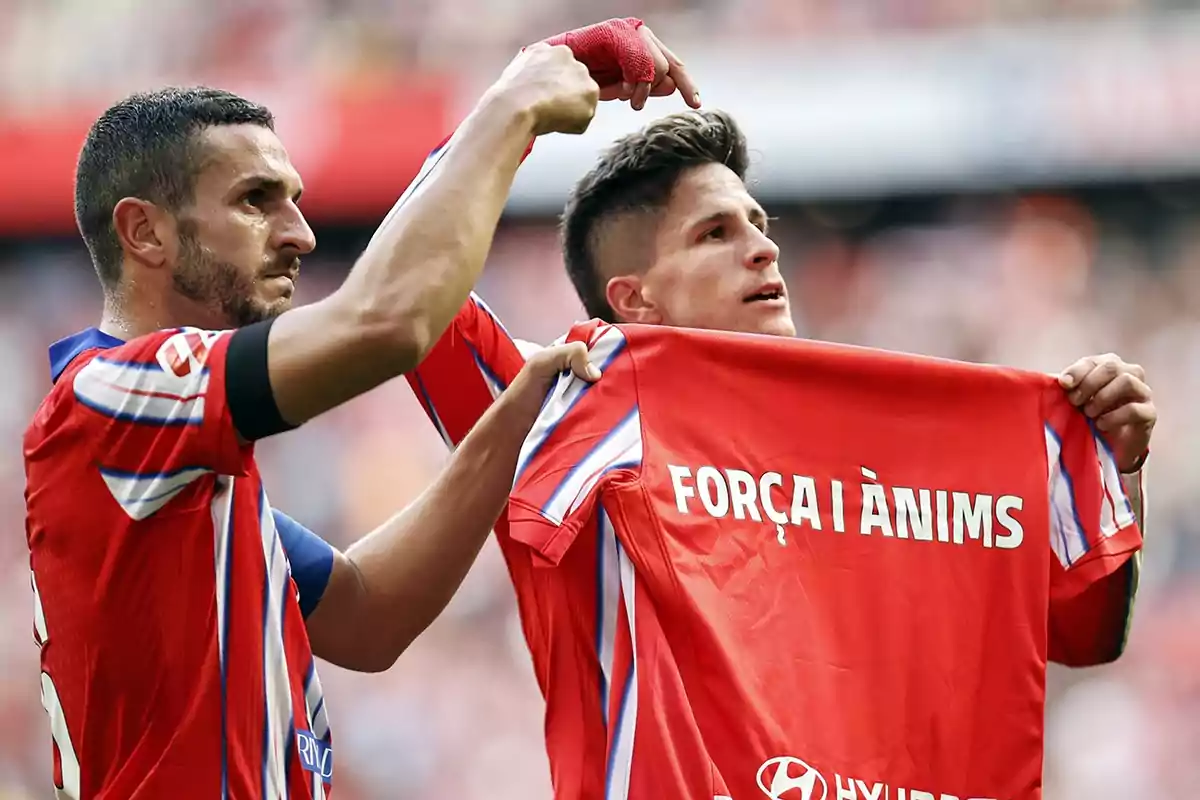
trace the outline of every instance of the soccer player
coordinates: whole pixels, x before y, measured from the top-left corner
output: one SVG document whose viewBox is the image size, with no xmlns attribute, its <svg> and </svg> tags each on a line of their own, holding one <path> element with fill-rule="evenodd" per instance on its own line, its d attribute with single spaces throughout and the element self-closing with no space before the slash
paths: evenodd
<svg viewBox="0 0 1200 800">
<path fill-rule="evenodd" d="M 289 429 L 415 366 L 447 326 L 477 277 L 518 164 L 535 136 L 586 130 L 600 96 L 645 100 L 650 83 L 599 87 L 569 48 L 538 45 L 517 56 L 438 156 L 436 174 L 424 174 L 384 222 L 338 291 L 319 302 L 289 311 L 300 260 L 316 243 L 298 204 L 303 187 L 265 108 L 217 89 L 172 89 L 129 97 L 107 110 L 92 127 L 78 161 L 75 214 L 104 289 L 102 324 L 56 343 L 49 351 L 54 388 L 35 414 L 25 438 L 27 520 L 42 694 L 54 741 L 54 781 L 59 797 L 323 798 L 334 772 L 329 724 L 313 655 L 361 672 L 384 670 L 439 613 L 461 581 L 506 500 L 519 447 L 553 376 L 566 369 L 594 377 L 583 348 L 557 348 L 528 363 L 427 493 L 343 554 L 270 505 L 255 463 L 253 442 Z"/>
<path fill-rule="evenodd" d="M 746 188 L 747 141 L 733 119 L 717 110 L 670 115 L 618 141 L 577 184 L 567 204 L 562 223 L 565 267 L 589 316 L 605 321 L 667 325 L 794 337 L 795 333 L 785 282 L 778 268 L 778 248 L 769 236 L 767 214 Z M 439 432 L 451 444 L 457 443 L 519 370 L 526 354 L 537 351 L 536 345 L 513 341 L 481 299 L 472 295 L 428 358 L 407 378 Z M 1142 369 L 1111 354 L 1081 359 L 1063 371 L 1060 380 L 1070 399 L 1104 432 L 1113 449 L 1127 489 L 1141 520 L 1140 470 L 1145 461 L 1157 413 Z M 1136 557 L 1108 578 L 1080 592 L 1061 591 L 1072 598 L 1052 605 L 1050 659 L 1073 666 L 1103 663 L 1119 656 L 1125 644 L 1139 561 Z M 599 669 L 598 653 L 579 656 L 591 664 L 562 666 L 556 654 L 539 651 L 533 588 L 538 579 L 529 549 L 509 538 L 503 517 L 495 530 L 514 583 L 541 688 L 579 668 Z M 547 739 L 557 788 L 576 778 L 573 756 L 555 757 L 555 737 L 569 738 L 577 733 L 565 709 L 547 710 Z M 1061 568 L 1051 578 L 1057 586 L 1071 580 Z M 593 678 L 580 675 L 584 692 Z"/>
<path fill-rule="evenodd" d="M 745 136 L 731 116 L 719 111 L 690 111 L 665 117 L 618 141 L 575 186 L 562 218 L 564 265 L 590 317 L 609 322 L 651 324 L 787 336 L 795 336 L 786 284 L 778 268 L 778 247 L 769 236 L 767 214 L 744 185 L 749 155 Z M 513 341 L 482 300 L 473 295 L 429 356 L 407 379 L 444 437 L 456 442 L 518 370 L 526 353 L 536 352 L 536 345 Z M 1112 446 L 1141 521 L 1141 476 L 1157 414 L 1143 368 L 1110 354 L 1082 358 L 1065 369 L 1059 378 L 1071 401 L 1093 419 Z M 1116 657 L 1122 647 L 1138 564 L 1080 598 L 1075 608 L 1086 618 L 1062 633 L 1080 638 L 1051 649 L 1056 661 L 1069 664 L 1096 663 Z"/>
</svg>

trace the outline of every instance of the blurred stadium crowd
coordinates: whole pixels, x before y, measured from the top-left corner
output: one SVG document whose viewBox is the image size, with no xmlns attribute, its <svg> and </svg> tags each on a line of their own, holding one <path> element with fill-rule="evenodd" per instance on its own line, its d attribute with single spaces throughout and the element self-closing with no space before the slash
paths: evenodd
<svg viewBox="0 0 1200 800">
<path fill-rule="evenodd" d="M 361 80 L 390 75 L 396 70 L 454 71 L 478 62 L 493 64 L 529 42 L 608 16 L 640 16 L 671 32 L 675 41 L 695 39 L 715 46 L 732 42 L 886 36 L 902 33 L 1087 18 L 1112 18 L 1193 6 L 1188 0 L 611 0 L 600 8 L 574 0 L 403 0 L 207 0 L 8 0 L 0 5 L 0 100 L 21 104 L 44 102 L 47 96 L 85 95 L 101 87 L 202 76 L 212 82 L 233 76 L 242 81 Z M 37 61 L 36 71 L 20 67 Z"/>
<path fill-rule="evenodd" d="M 1113 351 L 1145 366 L 1161 413 L 1148 473 L 1150 492 L 1146 570 L 1129 652 L 1114 666 L 1082 671 L 1054 670 L 1048 719 L 1047 800 L 1186 799 L 1200 797 L 1200 520 L 1194 509 L 1200 481 L 1193 454 L 1200 451 L 1200 418 L 1193 412 L 1200 389 L 1200 188 L 1179 182 L 900 199 L 771 204 L 800 332 L 818 338 L 1055 372 L 1081 355 Z M 137 0 L 9 0 L 0 3 L 0 113 L 24 113 L 46 99 L 196 75 L 217 83 L 226 70 L 244 80 L 297 80 L 295 65 L 354 80 L 399 69 L 461 70 L 597 14 L 587 4 L 557 0 L 457 0 L 450 2 L 359 0 L 160 0 L 151 18 Z M 337 798 L 536 800 L 549 797 L 538 697 L 502 561 L 491 544 L 446 614 L 387 674 L 360 676 L 324 667 L 337 751 Z M 50 738 L 38 697 L 26 549 L 21 533 L 23 473 L 17 442 L 47 383 L 46 344 L 96 321 L 101 297 L 83 249 L 72 240 L 16 237 L 0 242 L 0 437 L 0 518 L 11 533 L 0 542 L 0 715 L 0 800 L 48 796 Z M 258 446 L 273 503 L 342 547 L 404 505 L 435 475 L 446 454 L 401 380 L 294 432 Z M 623 0 L 604 5 L 604 15 L 635 14 L 717 44 L 725 37 L 860 35 L 1086 14 L 1107 15 L 1170 9 L 1172 0 L 794 0 Z M 479 290 L 517 337 L 548 342 L 583 315 L 561 267 L 555 221 L 545 216 L 506 219 Z M 334 287 L 369 234 L 370 219 L 360 225 L 319 231 L 318 254 L 306 261 L 300 299 L 312 299 Z"/>
</svg>

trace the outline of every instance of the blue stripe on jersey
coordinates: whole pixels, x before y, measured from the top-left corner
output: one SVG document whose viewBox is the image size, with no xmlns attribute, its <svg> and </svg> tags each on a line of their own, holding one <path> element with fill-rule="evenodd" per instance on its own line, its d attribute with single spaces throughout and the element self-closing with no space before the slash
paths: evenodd
<svg viewBox="0 0 1200 800">
<path fill-rule="evenodd" d="M 1093 420 L 1089 418 L 1087 422 L 1093 434 L 1095 440 L 1104 450 L 1107 455 L 1115 464 L 1117 463 L 1115 455 L 1102 434 L 1096 426 Z M 1133 507 L 1122 482 L 1118 480 L 1122 498 L 1127 514 L 1134 515 Z M 1116 515 L 1116 510 L 1114 507 L 1114 523 Z M 1104 480 L 1102 471 L 1102 484 L 1106 483 Z"/>
<path fill-rule="evenodd" d="M 476 364 L 487 380 L 496 385 L 502 391 L 508 388 L 506 384 L 489 366 L 480 355 L 474 346 L 467 342 L 465 343 Z"/>
<path fill-rule="evenodd" d="M 328 724 L 320 722 L 325 703 L 325 699 L 317 675 L 314 657 L 310 662 L 304 685 L 306 703 L 309 707 L 309 730 L 318 738 L 327 743 L 331 741 L 331 730 Z M 313 704 L 314 690 L 314 684 L 316 700 Z"/>
<path fill-rule="evenodd" d="M 637 669 L 636 660 L 632 660 L 630 665 L 623 691 L 611 747 L 605 776 L 605 798 L 609 798 L 612 790 L 612 780 L 618 754 L 626 732 L 623 728 L 623 723 L 625 719 L 631 694 L 637 679 Z"/>
<path fill-rule="evenodd" d="M 198 426 L 203 423 L 203 419 L 195 419 L 188 417 L 165 418 L 148 415 L 137 415 L 116 411 L 93 402 L 75 392 L 75 397 L 82 405 L 107 417 L 120 421 L 148 424 L 154 424 L 166 427 L 171 426 Z"/>
<path fill-rule="evenodd" d="M 590 390 L 596 384 L 592 383 L 584 383 L 580 391 L 563 412 L 561 416 L 550 425 L 540 439 L 529 452 L 523 463 L 519 464 L 514 482 L 519 479 L 529 464 L 533 462 L 540 450 L 551 437 L 560 423 L 569 415 L 571 411 Z M 602 374 L 608 367 L 625 349 L 626 343 L 623 337 L 608 357 L 599 367 Z M 547 401 L 543 401 L 543 410 L 551 395 L 547 394 Z"/>
<path fill-rule="evenodd" d="M 190 481 L 171 487 L 153 495 L 123 497 L 118 499 L 123 505 L 130 504 L 148 504 L 166 498 L 172 497 L 180 493 L 190 485 Z M 201 467 L 193 467 L 192 470 L 196 470 L 197 474 L 194 479 L 212 470 Z M 101 467 L 100 474 L 112 477 L 121 477 Z M 159 479 L 181 474 L 177 472 L 169 475 L 162 475 Z M 159 476 L 148 475 L 146 477 L 152 480 Z M 141 477 L 133 477 L 132 480 L 139 480 Z"/>
<path fill-rule="evenodd" d="M 334 562 L 334 549 L 316 534 L 277 509 L 272 509 L 275 525 L 291 568 L 291 575 L 299 591 L 301 612 L 306 617 L 315 609 L 328 585 Z"/>
<path fill-rule="evenodd" d="M 163 373 L 166 371 L 156 362 L 140 362 L 124 361 L 107 358 L 103 356 L 96 356 L 95 361 L 99 362 L 125 370 L 144 372 Z M 203 367 L 200 371 L 196 373 L 197 378 L 201 377 L 208 372 L 208 367 Z"/>
<path fill-rule="evenodd" d="M 453 450 L 457 445 L 451 438 L 443 423 L 421 376 L 418 369 L 409 374 L 415 379 L 420 401 L 429 417 L 435 426 L 444 443 Z"/>
<path fill-rule="evenodd" d="M 1070 500 L 1075 523 L 1077 527 L 1082 548 L 1085 554 L 1091 549 L 1084 526 L 1079 512 L 1075 495 L 1073 482 L 1070 476 L 1064 460 L 1063 445 L 1062 439 L 1052 427 L 1046 424 L 1046 429 L 1055 440 L 1059 447 L 1059 465 L 1060 471 L 1067 488 L 1068 496 Z"/>
<path fill-rule="evenodd" d="M 103 474 L 119 478 L 144 480 L 151 479 L 168 479 L 193 470 L 202 470 L 206 472 L 213 471 L 209 467 L 197 464 L 183 467 L 167 472 L 143 472 L 127 471 L 101 467 L 100 470 Z"/>
<path fill-rule="evenodd" d="M 324 706 L 325 700 L 323 696 L 322 696 L 313 710 L 312 715 L 314 719 L 318 717 Z M 328 733 L 326 733 L 324 738 L 328 738 Z"/>
</svg>

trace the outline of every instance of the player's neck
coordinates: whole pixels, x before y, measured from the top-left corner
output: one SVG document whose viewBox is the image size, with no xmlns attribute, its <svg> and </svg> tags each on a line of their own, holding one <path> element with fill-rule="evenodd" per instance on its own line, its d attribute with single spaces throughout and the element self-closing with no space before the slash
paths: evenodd
<svg viewBox="0 0 1200 800">
<path fill-rule="evenodd" d="M 212 312 L 205 306 L 189 299 L 176 296 L 156 298 L 110 296 L 106 297 L 99 329 L 103 332 L 126 341 L 161 330 L 180 327 L 192 327 L 214 329 L 228 327 L 224 321 L 213 318 Z"/>
</svg>

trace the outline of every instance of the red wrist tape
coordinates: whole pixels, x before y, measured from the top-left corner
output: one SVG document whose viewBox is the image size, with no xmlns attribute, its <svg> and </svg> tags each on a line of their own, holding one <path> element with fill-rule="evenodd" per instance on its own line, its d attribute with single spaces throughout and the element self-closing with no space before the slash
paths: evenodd
<svg viewBox="0 0 1200 800">
<path fill-rule="evenodd" d="M 644 25 L 643 20 L 632 18 L 612 19 L 557 35 L 544 41 L 551 45 L 567 45 L 580 62 L 587 66 L 591 77 L 602 87 L 612 85 L 622 81 L 630 83 L 653 83 L 655 76 L 653 59 L 638 29 Z"/>
</svg>

